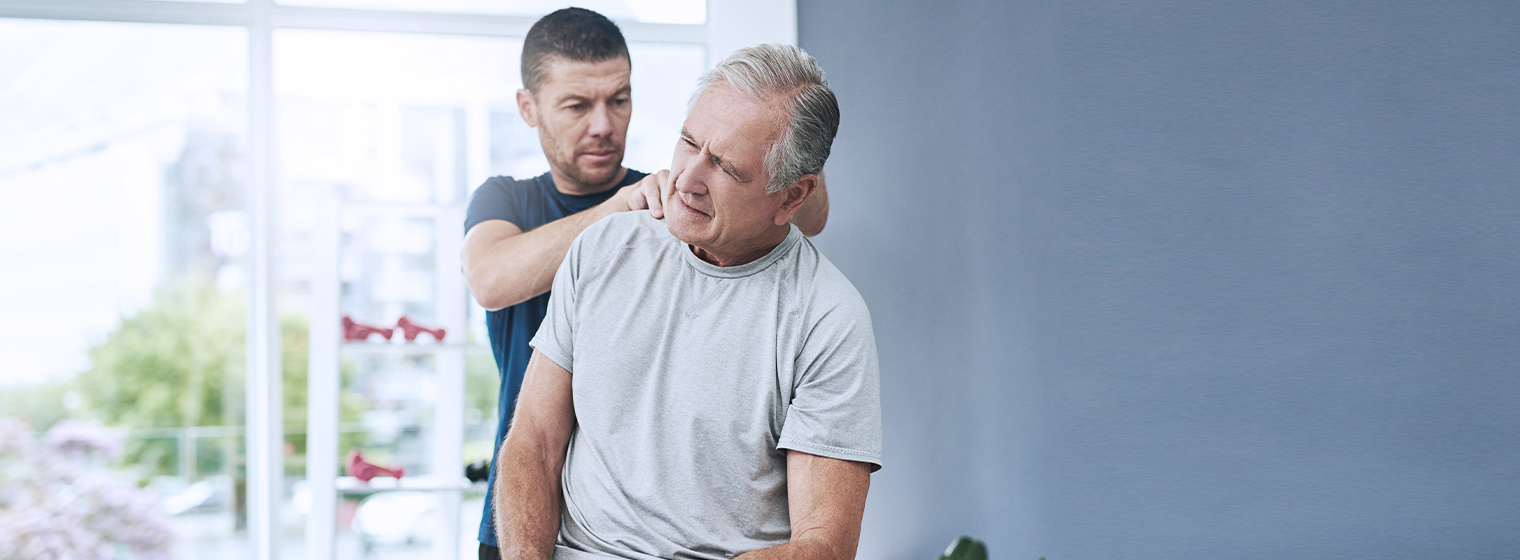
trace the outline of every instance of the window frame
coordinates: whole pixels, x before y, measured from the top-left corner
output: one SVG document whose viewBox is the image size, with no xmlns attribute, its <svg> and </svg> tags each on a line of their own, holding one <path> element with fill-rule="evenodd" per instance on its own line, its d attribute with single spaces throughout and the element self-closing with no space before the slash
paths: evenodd
<svg viewBox="0 0 1520 560">
<path fill-rule="evenodd" d="M 247 272 L 248 300 L 246 439 L 248 462 L 248 534 L 253 559 L 270 560 L 278 557 L 279 508 L 283 483 L 283 430 L 278 312 L 276 306 L 275 236 L 279 234 L 273 221 L 276 183 L 274 148 L 273 37 L 277 29 L 385 32 L 522 39 L 538 17 L 481 14 L 420 12 L 280 5 L 273 0 L 246 0 L 240 3 L 144 0 L 0 0 L 0 18 L 243 27 L 248 37 L 248 198 L 252 235 Z M 628 41 L 703 45 L 709 68 L 734 48 L 760 42 L 797 43 L 796 0 L 707 0 L 707 18 L 704 24 L 674 24 L 616 21 Z"/>
</svg>

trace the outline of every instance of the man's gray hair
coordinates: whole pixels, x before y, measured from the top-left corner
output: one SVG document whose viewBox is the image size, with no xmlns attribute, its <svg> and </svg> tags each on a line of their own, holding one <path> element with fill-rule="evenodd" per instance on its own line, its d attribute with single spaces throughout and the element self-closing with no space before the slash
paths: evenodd
<svg viewBox="0 0 1520 560">
<path fill-rule="evenodd" d="M 689 110 L 707 89 L 716 83 L 722 83 L 761 102 L 769 102 L 781 98 L 787 109 L 788 121 L 780 137 L 767 151 L 764 158 L 765 169 L 770 178 L 765 192 L 774 194 L 805 175 L 821 173 L 839 124 L 839 110 L 837 100 L 824 79 L 824 73 L 814 58 L 797 47 L 780 44 L 762 44 L 738 50 L 702 76 L 689 103 Z"/>
</svg>

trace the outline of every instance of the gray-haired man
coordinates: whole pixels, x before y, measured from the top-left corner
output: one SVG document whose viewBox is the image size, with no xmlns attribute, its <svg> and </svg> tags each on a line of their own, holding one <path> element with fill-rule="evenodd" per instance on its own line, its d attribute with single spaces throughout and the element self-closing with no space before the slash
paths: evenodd
<svg viewBox="0 0 1520 560">
<path fill-rule="evenodd" d="M 556 276 L 546 318 L 536 337 L 518 408 L 498 461 L 495 511 L 503 558 L 564 559 L 749 558 L 854 558 L 870 473 L 881 466 L 877 353 L 866 306 L 851 284 L 788 222 L 814 189 L 838 126 L 838 106 L 815 61 L 795 47 L 764 45 L 739 51 L 702 78 L 677 143 L 663 223 L 644 212 L 615 214 L 589 227 L 574 241 Z"/>
</svg>

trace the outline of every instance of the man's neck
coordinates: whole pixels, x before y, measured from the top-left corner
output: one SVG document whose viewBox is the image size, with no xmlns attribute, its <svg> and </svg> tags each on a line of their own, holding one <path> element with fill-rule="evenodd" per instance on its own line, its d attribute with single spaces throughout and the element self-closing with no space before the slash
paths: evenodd
<svg viewBox="0 0 1520 560">
<path fill-rule="evenodd" d="M 575 180 L 563 173 L 551 167 L 550 173 L 556 190 L 566 195 L 585 195 L 594 194 L 606 191 L 614 187 L 624 180 L 629 170 L 625 167 L 621 167 L 611 180 L 605 183 L 594 185 L 588 185 Z"/>
<path fill-rule="evenodd" d="M 786 239 L 791 227 L 790 223 L 783 226 L 776 226 L 759 238 L 757 242 L 730 250 L 720 248 L 706 249 L 687 244 L 695 256 L 707 263 L 720 267 L 730 267 L 744 265 L 759 259 L 770 253 Z"/>
</svg>

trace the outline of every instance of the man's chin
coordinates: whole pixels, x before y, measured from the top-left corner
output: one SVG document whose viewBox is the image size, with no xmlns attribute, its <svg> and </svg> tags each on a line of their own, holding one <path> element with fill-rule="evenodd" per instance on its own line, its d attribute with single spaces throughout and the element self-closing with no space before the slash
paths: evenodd
<svg viewBox="0 0 1520 560">
<path fill-rule="evenodd" d="M 689 245 L 697 245 L 703 240 L 700 229 L 687 217 L 676 214 L 672 212 L 666 212 L 664 222 L 671 235 L 677 239 Z"/>
<path fill-rule="evenodd" d="M 599 186 L 608 184 L 615 180 L 622 169 L 621 158 L 609 165 L 588 166 L 584 165 L 576 166 L 572 178 L 581 183 L 588 186 Z"/>
</svg>

